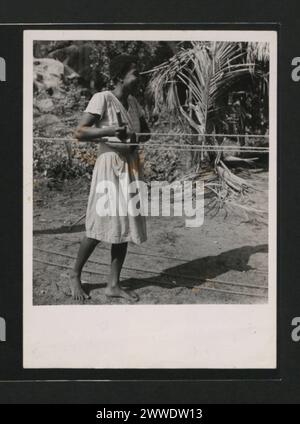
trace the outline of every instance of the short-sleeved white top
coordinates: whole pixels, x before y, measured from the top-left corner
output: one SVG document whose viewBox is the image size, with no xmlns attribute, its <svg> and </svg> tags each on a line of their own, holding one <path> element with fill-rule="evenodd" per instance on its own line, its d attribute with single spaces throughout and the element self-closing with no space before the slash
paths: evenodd
<svg viewBox="0 0 300 424">
<path fill-rule="evenodd" d="M 128 105 L 128 111 L 111 91 L 103 91 L 94 94 L 90 100 L 84 112 L 86 112 L 98 115 L 99 117 L 95 125 L 99 128 L 103 128 L 114 125 L 118 126 L 117 112 L 120 112 L 122 121 L 128 125 L 128 130 L 132 132 L 140 132 L 140 119 L 144 114 L 142 107 L 134 96 L 129 95 L 127 99 Z M 117 137 L 104 137 L 109 141 L 120 141 Z M 117 145 L 113 148 L 118 150 Z"/>
</svg>

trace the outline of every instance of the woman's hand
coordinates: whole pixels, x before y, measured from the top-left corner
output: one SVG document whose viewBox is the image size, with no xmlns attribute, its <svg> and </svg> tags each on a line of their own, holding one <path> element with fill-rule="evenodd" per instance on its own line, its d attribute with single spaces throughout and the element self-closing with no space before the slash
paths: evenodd
<svg viewBox="0 0 300 424">
<path fill-rule="evenodd" d="M 115 130 L 115 134 L 122 142 L 127 143 L 135 143 L 136 141 L 136 134 L 133 132 L 128 131 L 128 129 L 126 125 L 119 127 Z"/>
<path fill-rule="evenodd" d="M 121 142 L 126 142 L 128 138 L 128 135 L 127 126 L 125 125 L 118 127 L 115 130 L 115 136 L 119 138 Z"/>
</svg>

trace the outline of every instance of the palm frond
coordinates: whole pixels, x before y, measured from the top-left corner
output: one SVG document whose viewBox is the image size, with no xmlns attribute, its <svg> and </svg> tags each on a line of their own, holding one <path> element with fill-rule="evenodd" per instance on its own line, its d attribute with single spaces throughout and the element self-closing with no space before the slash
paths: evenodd
<svg viewBox="0 0 300 424">
<path fill-rule="evenodd" d="M 152 70 L 152 76 L 149 83 L 148 91 L 154 98 L 156 110 L 161 110 L 164 106 L 172 113 L 176 115 L 180 115 L 196 130 L 201 133 L 206 132 L 208 117 L 215 111 L 215 104 L 219 97 L 222 96 L 229 86 L 245 73 L 249 72 L 250 64 L 245 62 L 241 64 L 241 59 L 246 53 L 241 51 L 238 43 L 222 42 L 205 42 L 193 41 L 191 49 L 182 49 L 167 62 Z M 178 93 L 178 84 L 182 84 L 185 90 L 190 93 L 190 99 L 186 110 L 180 103 Z M 192 117 L 188 110 L 192 111 Z"/>
<path fill-rule="evenodd" d="M 265 42 L 248 42 L 247 47 L 247 62 L 251 62 L 258 61 L 265 63 L 267 63 L 269 60 L 270 53 L 269 48 L 269 43 Z"/>
</svg>

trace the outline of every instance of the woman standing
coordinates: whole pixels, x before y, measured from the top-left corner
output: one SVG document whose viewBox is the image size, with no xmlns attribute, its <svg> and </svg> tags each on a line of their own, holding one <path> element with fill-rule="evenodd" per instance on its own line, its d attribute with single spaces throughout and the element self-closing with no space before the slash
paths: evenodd
<svg viewBox="0 0 300 424">
<path fill-rule="evenodd" d="M 100 240 L 111 243 L 111 269 L 105 294 L 110 297 L 122 297 L 136 300 L 137 296 L 122 289 L 119 284 L 120 272 L 126 256 L 128 241 L 139 244 L 147 240 L 145 216 L 141 214 L 134 216 L 128 215 L 122 216 L 118 212 L 115 216 L 110 214 L 105 216 L 98 213 L 99 187 L 104 182 L 112 183 L 118 194 L 121 180 L 126 185 L 141 178 L 141 165 L 137 150 L 126 141 L 133 139 L 136 132 L 150 133 L 142 109 L 137 100 L 132 94 L 136 88 L 139 76 L 136 59 L 132 55 L 122 54 L 111 60 L 110 71 L 114 86 L 113 90 L 96 93 L 91 99 L 84 113 L 75 135 L 79 141 L 92 141 L 100 138 L 99 153 L 93 172 L 86 217 L 86 235 L 83 239 L 70 277 L 72 297 L 77 300 L 83 300 L 89 297 L 82 288 L 81 279 L 82 268 Z M 143 141 L 149 139 L 150 135 L 144 137 Z"/>
</svg>

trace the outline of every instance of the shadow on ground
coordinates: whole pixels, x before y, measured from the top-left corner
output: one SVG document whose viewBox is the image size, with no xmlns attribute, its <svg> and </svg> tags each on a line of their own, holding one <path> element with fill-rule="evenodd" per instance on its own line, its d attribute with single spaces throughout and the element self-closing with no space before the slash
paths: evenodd
<svg viewBox="0 0 300 424">
<path fill-rule="evenodd" d="M 227 272 L 232 271 L 246 272 L 255 268 L 248 265 L 251 255 L 258 253 L 268 253 L 268 244 L 262 244 L 255 246 L 245 246 L 227 251 L 215 256 L 209 256 L 197 259 L 178 265 L 164 269 L 161 273 L 152 277 L 144 278 L 127 278 L 122 280 L 121 283 L 124 288 L 135 290 L 155 285 L 167 289 L 167 288 L 174 289 L 174 287 L 194 287 L 202 284 L 207 280 L 214 279 Z M 95 289 L 103 287 L 103 284 L 87 284 L 85 287 L 89 293 Z"/>
<path fill-rule="evenodd" d="M 52 234 L 62 234 L 67 233 L 69 234 L 74 233 L 81 232 L 85 231 L 85 225 L 83 224 L 79 225 L 76 225 L 72 227 L 68 226 L 63 226 L 56 228 L 48 228 L 39 230 L 35 230 L 33 231 L 33 235 L 42 235 L 47 234 L 45 235 Z"/>
</svg>

